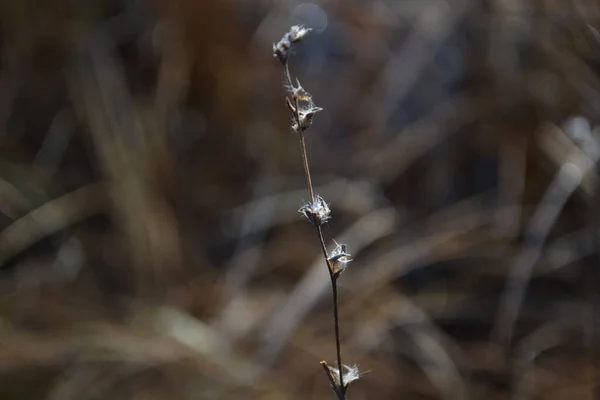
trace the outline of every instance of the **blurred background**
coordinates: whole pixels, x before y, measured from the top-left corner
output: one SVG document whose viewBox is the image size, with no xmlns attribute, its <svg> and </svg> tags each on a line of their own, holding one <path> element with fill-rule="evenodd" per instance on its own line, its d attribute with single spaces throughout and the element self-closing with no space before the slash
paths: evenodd
<svg viewBox="0 0 600 400">
<path fill-rule="evenodd" d="M 590 0 L 326 0 L 320 1 L 158 0 L 0 0 L 0 399 L 333 399 L 320 359 L 336 364 L 329 280 L 314 230 L 296 211 L 308 198 L 297 140 L 290 132 L 290 113 L 286 107 L 283 70 L 271 49 L 292 24 L 303 23 L 314 31 L 294 49 L 289 68 L 322 108 L 306 137 L 315 190 L 331 203 L 334 219 L 323 229 L 328 245 L 346 243 L 355 260 L 340 279 L 340 313 L 344 363 L 359 365 L 362 375 L 348 393 L 354 399 L 600 399 L 600 177 L 597 165 L 600 150 L 600 3 Z"/>
</svg>

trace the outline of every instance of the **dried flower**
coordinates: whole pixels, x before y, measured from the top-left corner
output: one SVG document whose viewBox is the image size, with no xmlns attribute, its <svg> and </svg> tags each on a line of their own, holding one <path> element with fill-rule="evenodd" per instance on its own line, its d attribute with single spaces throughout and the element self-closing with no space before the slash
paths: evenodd
<svg viewBox="0 0 600 400">
<path fill-rule="evenodd" d="M 287 32 L 277 44 L 273 43 L 273 50 L 274 56 L 278 58 L 280 62 L 284 65 L 286 65 L 289 56 L 289 52 L 293 43 L 291 41 L 288 33 Z"/>
<path fill-rule="evenodd" d="M 311 125 L 313 120 L 314 115 L 318 112 L 323 110 L 322 108 L 312 105 L 308 106 L 300 109 L 298 113 L 299 123 L 293 117 L 292 131 L 297 132 L 300 130 L 304 131 L 308 129 Z"/>
<path fill-rule="evenodd" d="M 290 31 L 285 34 L 277 44 L 273 44 L 273 50 L 274 56 L 278 58 L 280 62 L 284 65 L 286 65 L 288 60 L 289 54 L 292 44 L 297 42 L 303 39 L 311 30 L 310 28 L 306 28 L 300 25 L 295 25 L 290 28 Z"/>
<path fill-rule="evenodd" d="M 312 97 L 310 93 L 308 93 L 301 85 L 297 78 L 296 80 L 297 86 L 295 87 L 292 85 L 291 87 L 287 87 L 288 91 L 292 95 L 292 99 L 302 101 L 310 102 L 312 101 Z"/>
<path fill-rule="evenodd" d="M 352 261 L 350 255 L 347 251 L 347 246 L 344 244 L 338 244 L 335 240 L 336 246 L 328 258 L 328 264 L 331 269 L 331 272 L 336 279 L 347 267 L 347 264 Z"/>
<path fill-rule="evenodd" d="M 305 28 L 304 26 L 300 25 L 296 25 L 291 27 L 289 32 L 288 34 L 292 42 L 295 43 L 303 39 L 312 29 L 310 28 Z"/>
<path fill-rule="evenodd" d="M 343 381 L 344 387 L 341 392 L 345 392 L 350 383 L 360 378 L 359 370 L 357 365 L 349 366 L 344 364 L 343 367 L 344 372 L 343 373 Z M 334 380 L 335 384 L 339 387 L 341 386 L 339 376 L 339 368 L 336 367 L 328 366 L 330 373 Z"/>
<path fill-rule="evenodd" d="M 306 204 L 301 207 L 298 211 L 306 217 L 310 221 L 316 226 L 320 226 L 322 225 L 331 219 L 331 211 L 329 206 L 321 196 L 317 195 L 313 201 Z"/>
</svg>

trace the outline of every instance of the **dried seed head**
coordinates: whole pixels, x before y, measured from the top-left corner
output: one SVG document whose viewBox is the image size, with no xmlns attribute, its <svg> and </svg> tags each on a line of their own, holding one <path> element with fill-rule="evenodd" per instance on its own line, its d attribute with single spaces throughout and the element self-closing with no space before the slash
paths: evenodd
<svg viewBox="0 0 600 400">
<path fill-rule="evenodd" d="M 350 257 L 350 255 L 347 251 L 347 246 L 344 244 L 338 244 L 335 240 L 336 246 L 328 258 L 328 263 L 331 269 L 331 272 L 336 278 L 346 269 L 349 262 L 353 261 Z"/>
<path fill-rule="evenodd" d="M 282 38 L 277 44 L 273 43 L 273 51 L 274 57 L 277 57 L 282 64 L 286 65 L 288 60 L 289 54 L 292 44 L 291 39 L 290 41 L 289 33 L 286 33 Z"/>
<path fill-rule="evenodd" d="M 273 52 L 274 56 L 278 58 L 280 62 L 284 65 L 286 65 L 289 57 L 289 53 L 293 43 L 298 42 L 304 38 L 311 30 L 310 28 L 306 28 L 300 25 L 296 25 L 291 27 L 289 31 L 283 36 L 279 42 L 273 45 Z"/>
<path fill-rule="evenodd" d="M 302 214 L 311 222 L 316 226 L 320 226 L 327 222 L 331 219 L 331 211 L 329 206 L 321 196 L 317 195 L 313 201 L 306 204 L 301 207 L 298 211 Z"/>
<path fill-rule="evenodd" d="M 291 27 L 289 32 L 288 34 L 292 42 L 295 43 L 303 39 L 312 29 L 310 28 L 305 28 L 304 26 L 300 25 L 296 25 Z"/>
<path fill-rule="evenodd" d="M 292 86 L 287 88 L 289 92 L 292 96 L 292 99 L 297 99 L 300 101 L 312 102 L 312 97 L 310 93 L 308 93 L 301 85 L 297 78 L 296 80 L 298 82 L 296 87 Z"/>
<path fill-rule="evenodd" d="M 343 391 L 344 393 L 350 383 L 360 378 L 359 370 L 357 365 L 350 366 L 343 364 L 343 380 L 344 386 Z M 330 366 L 328 366 L 330 372 L 333 378 L 336 385 L 340 388 L 339 368 Z"/>
<path fill-rule="evenodd" d="M 314 115 L 318 112 L 323 110 L 322 108 L 312 105 L 308 106 L 300 109 L 298 113 L 299 121 L 297 121 L 293 117 L 292 132 L 304 131 L 308 129 L 311 125 L 313 120 Z"/>
</svg>

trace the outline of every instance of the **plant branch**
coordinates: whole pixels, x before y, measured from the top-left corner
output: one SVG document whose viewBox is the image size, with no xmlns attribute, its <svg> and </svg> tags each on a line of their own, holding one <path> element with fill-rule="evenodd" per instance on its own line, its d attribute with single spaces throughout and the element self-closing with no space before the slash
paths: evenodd
<svg viewBox="0 0 600 400">
<path fill-rule="evenodd" d="M 314 192 L 312 182 L 309 165 L 306 150 L 304 132 L 300 130 L 299 136 L 302 159 L 310 197 L 310 201 L 313 202 L 314 200 Z M 322 243 L 323 241 L 322 234 L 320 234 Z M 326 248 L 324 244 L 323 242 L 323 247 Z M 326 250 L 325 255 L 327 259 Z"/>
<path fill-rule="evenodd" d="M 279 42 L 273 45 L 274 56 L 278 58 L 284 67 L 284 74 L 289 97 L 286 96 L 286 103 L 293 115 L 292 132 L 299 135 L 300 148 L 303 166 L 310 198 L 310 202 L 298 210 L 315 226 L 324 258 L 326 262 L 331 283 L 333 300 L 333 313 L 337 364 L 337 368 L 329 367 L 325 361 L 320 362 L 325 370 L 338 400 L 346 400 L 346 393 L 349 383 L 359 378 L 358 368 L 354 366 L 347 366 L 342 363 L 337 279 L 351 260 L 350 255 L 346 250 L 346 245 L 340 245 L 336 243 L 336 247 L 329 255 L 323 235 L 322 225 L 331 219 L 331 212 L 329 206 L 321 196 L 315 195 L 311 175 L 306 148 L 305 131 L 311 126 L 313 117 L 318 112 L 322 110 L 313 103 L 311 95 L 303 89 L 298 80 L 294 87 L 288 63 L 291 46 L 302 39 L 310 30 L 301 26 L 292 26 Z M 346 368 L 347 376 L 343 376 Z"/>
<path fill-rule="evenodd" d="M 331 285 L 332 285 L 333 305 L 334 324 L 336 344 L 336 353 L 339 372 L 340 385 L 340 389 L 345 399 L 345 388 L 342 367 L 343 366 L 341 358 L 341 345 L 339 325 L 338 305 L 337 284 L 337 277 L 333 274 L 330 273 Z"/>
</svg>

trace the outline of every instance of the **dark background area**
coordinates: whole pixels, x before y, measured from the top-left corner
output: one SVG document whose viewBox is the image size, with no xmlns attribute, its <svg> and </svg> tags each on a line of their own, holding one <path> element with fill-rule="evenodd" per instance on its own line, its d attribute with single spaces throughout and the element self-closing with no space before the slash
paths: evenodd
<svg viewBox="0 0 600 400">
<path fill-rule="evenodd" d="M 333 219 L 325 228 L 325 239 L 347 244 L 354 259 L 340 279 L 340 310 L 344 363 L 358 364 L 363 375 L 349 390 L 351 399 L 595 399 L 600 397 L 600 331 L 599 213 L 600 103 L 600 4 L 595 1 L 510 0 L 252 1 L 199 0 L 137 1 L 0 0 L 0 399 L 333 399 L 319 360 L 335 361 L 329 280 L 314 231 L 296 210 L 308 199 L 297 139 L 290 131 L 282 67 L 272 54 L 272 45 L 294 24 L 303 23 L 314 31 L 293 50 L 290 69 L 322 108 L 307 135 L 308 154 L 316 190 L 332 205 Z"/>
</svg>

